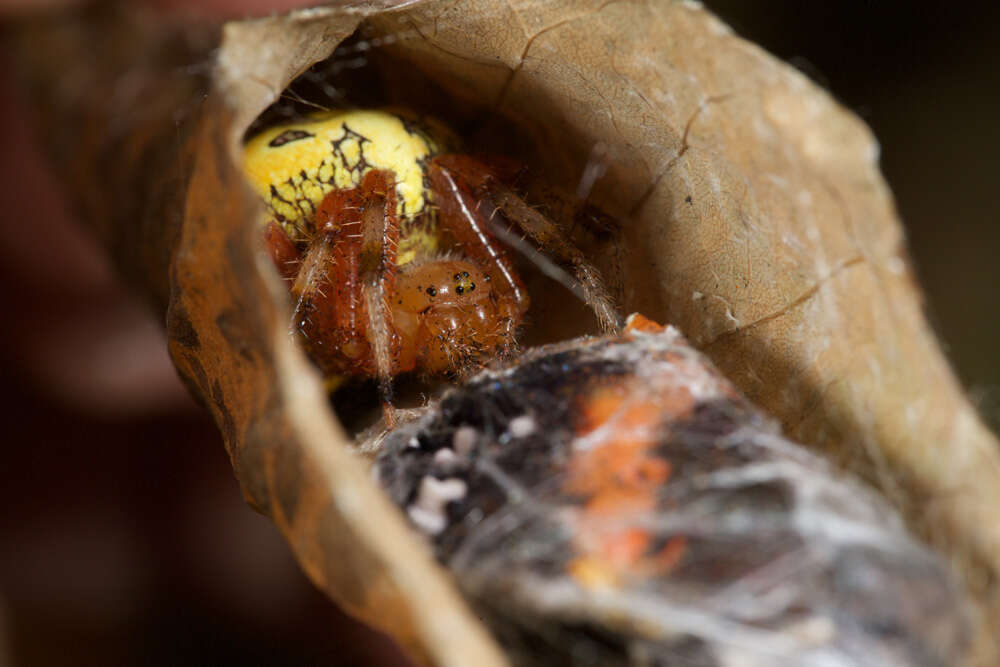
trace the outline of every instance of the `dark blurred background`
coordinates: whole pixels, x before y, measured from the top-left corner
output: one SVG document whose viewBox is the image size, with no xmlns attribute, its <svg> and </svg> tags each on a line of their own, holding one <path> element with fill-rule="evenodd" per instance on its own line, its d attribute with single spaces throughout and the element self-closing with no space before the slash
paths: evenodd
<svg viewBox="0 0 1000 667">
<path fill-rule="evenodd" d="M 157 320 L 123 288 L 74 221 L 33 147 L 32 128 L 0 60 L 0 306 L 4 314 L 0 328 L 0 424 L 4 425 L 0 494 L 0 665 L 223 664 L 391 664 L 394 655 L 373 636 L 345 619 L 308 585 L 274 527 L 244 506 L 220 440 L 210 422 L 185 395 L 166 358 Z M 927 292 L 929 315 L 961 377 L 991 424 L 1000 424 L 1000 352 L 995 342 L 1000 318 L 995 297 L 1000 231 L 990 188 L 1000 173 L 1000 60 L 1000 7 L 940 2 L 867 2 L 805 3 L 800 0 L 715 0 L 705 3 L 741 33 L 807 73 L 870 124 L 882 145 L 882 164 L 907 229 L 917 270 Z"/>
</svg>

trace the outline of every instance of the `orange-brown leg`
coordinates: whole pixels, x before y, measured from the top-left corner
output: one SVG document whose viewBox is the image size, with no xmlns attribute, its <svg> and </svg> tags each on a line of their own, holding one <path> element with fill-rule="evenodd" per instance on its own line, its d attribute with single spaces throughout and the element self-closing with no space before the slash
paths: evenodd
<svg viewBox="0 0 1000 667">
<path fill-rule="evenodd" d="M 320 205 L 317 217 L 317 234 L 310 242 L 302 258 L 292 289 L 295 302 L 290 329 L 301 334 L 307 352 L 326 374 L 369 374 L 364 365 L 370 355 L 361 318 L 357 261 L 360 243 L 360 211 L 365 201 L 357 189 L 330 192 Z"/>
<path fill-rule="evenodd" d="M 392 402 L 393 379 L 398 357 L 398 345 L 393 326 L 390 301 L 395 285 L 400 224 L 398 217 L 394 175 L 385 171 L 370 171 L 364 178 L 361 186 L 366 202 L 362 217 L 362 241 L 360 249 L 359 264 L 362 295 L 368 322 L 369 339 L 372 345 L 386 426 L 391 429 L 396 423 Z"/>
<path fill-rule="evenodd" d="M 443 185 L 465 193 L 467 205 L 472 210 L 479 210 L 481 219 L 485 215 L 484 223 L 497 211 L 531 238 L 547 256 L 557 263 L 569 267 L 582 292 L 582 296 L 594 312 L 601 328 L 607 333 L 619 332 L 622 321 L 610 293 L 597 269 L 552 221 L 531 207 L 504 183 L 504 179 L 487 164 L 470 156 L 452 154 L 435 157 L 432 162 L 430 172 L 436 191 L 440 190 L 434 173 L 446 175 L 448 182 Z M 488 229 L 488 224 L 484 224 L 482 230 Z"/>
<path fill-rule="evenodd" d="M 395 423 L 392 407 L 392 378 L 395 371 L 396 345 L 389 302 L 394 286 L 400 225 L 396 211 L 396 198 L 393 174 L 382 171 L 369 171 L 358 188 L 331 191 L 317 210 L 317 235 L 304 255 L 292 292 L 297 299 L 292 326 L 303 334 L 308 352 L 326 373 L 374 376 L 378 379 L 385 417 L 390 426 Z"/>
</svg>

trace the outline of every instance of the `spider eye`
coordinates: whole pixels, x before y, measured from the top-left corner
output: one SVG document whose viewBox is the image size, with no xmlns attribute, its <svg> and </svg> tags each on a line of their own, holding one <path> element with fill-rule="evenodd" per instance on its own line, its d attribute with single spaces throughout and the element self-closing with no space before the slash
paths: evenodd
<svg viewBox="0 0 1000 667">
<path fill-rule="evenodd" d="M 475 283 L 471 280 L 469 271 L 460 271 L 453 275 L 454 287 L 454 291 L 458 296 L 475 290 Z"/>
<path fill-rule="evenodd" d="M 431 297 L 433 297 L 437 295 L 437 290 L 433 287 L 429 287 L 426 289 L 426 293 Z"/>
</svg>

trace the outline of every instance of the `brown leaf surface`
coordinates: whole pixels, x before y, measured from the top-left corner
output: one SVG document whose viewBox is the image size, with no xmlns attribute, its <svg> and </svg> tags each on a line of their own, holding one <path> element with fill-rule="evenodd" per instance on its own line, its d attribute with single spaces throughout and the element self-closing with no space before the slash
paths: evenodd
<svg viewBox="0 0 1000 667">
<path fill-rule="evenodd" d="M 394 56 L 421 69 L 459 102 L 513 118 L 534 140 L 529 161 L 552 182 L 573 188 L 595 144 L 605 148 L 609 173 L 596 185 L 595 200 L 625 222 L 623 253 L 598 259 L 606 268 L 621 264 L 626 309 L 674 323 L 755 401 L 782 419 L 790 437 L 823 447 L 874 480 L 905 487 L 932 504 L 907 509 L 926 531 L 966 562 L 983 565 L 990 578 L 1000 569 L 1000 524 L 990 515 L 1000 504 L 1000 462 L 995 441 L 964 398 L 925 321 L 889 192 L 877 169 L 878 148 L 865 126 L 797 72 L 744 41 L 695 4 L 676 2 L 429 1 L 368 16 L 370 29 L 395 36 Z M 313 580 L 348 609 L 395 636 L 416 655 L 439 664 L 503 664 L 503 659 L 466 609 L 448 579 L 375 486 L 325 402 L 319 379 L 285 333 L 284 294 L 257 251 L 254 233 L 261 212 L 237 168 L 242 132 L 290 81 L 352 33 L 368 11 L 328 8 L 226 25 L 211 76 L 176 73 L 192 53 L 204 59 L 216 32 L 181 30 L 101 12 L 24 31 L 24 58 L 52 127 L 66 128 L 54 147 L 87 216 L 98 228 L 122 267 L 169 305 L 168 326 L 176 365 L 216 416 L 248 501 L 275 519 Z M 191 122 L 176 123 L 179 108 Z"/>
</svg>

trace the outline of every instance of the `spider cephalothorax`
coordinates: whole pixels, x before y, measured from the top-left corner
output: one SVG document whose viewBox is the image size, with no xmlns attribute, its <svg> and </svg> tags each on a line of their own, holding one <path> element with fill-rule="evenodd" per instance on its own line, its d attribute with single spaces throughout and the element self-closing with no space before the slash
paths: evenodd
<svg viewBox="0 0 1000 667">
<path fill-rule="evenodd" d="M 315 362 L 330 376 L 354 375 L 378 378 L 387 407 L 391 397 L 391 379 L 395 374 L 415 370 L 438 374 L 459 370 L 480 361 L 513 352 L 516 345 L 515 335 L 529 304 L 527 293 L 504 249 L 490 230 L 490 219 L 498 213 L 529 236 L 555 261 L 570 266 L 605 329 L 617 328 L 618 318 L 599 276 L 552 222 L 524 203 L 508 186 L 502 169 L 466 155 L 444 152 L 451 142 L 437 138 L 448 133 L 435 125 L 386 111 L 358 110 L 323 113 L 263 131 L 246 144 L 244 166 L 251 182 L 266 202 L 272 216 L 265 230 L 266 245 L 279 270 L 289 282 L 296 303 L 292 323 Z"/>
</svg>

